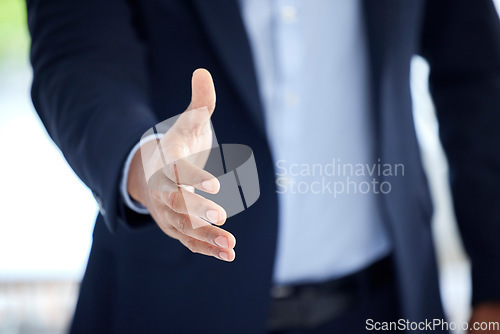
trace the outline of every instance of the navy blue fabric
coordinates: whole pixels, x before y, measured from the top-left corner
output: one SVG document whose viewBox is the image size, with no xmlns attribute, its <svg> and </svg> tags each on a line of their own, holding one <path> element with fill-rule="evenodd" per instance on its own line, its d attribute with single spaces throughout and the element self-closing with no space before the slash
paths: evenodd
<svg viewBox="0 0 500 334">
<path fill-rule="evenodd" d="M 28 0 L 28 22 L 33 41 L 31 55 L 34 72 L 32 95 L 35 107 L 49 133 L 79 177 L 90 187 L 101 206 L 94 233 L 94 241 L 72 327 L 72 333 L 255 333 L 265 332 L 277 230 L 277 206 L 272 159 L 264 133 L 264 123 L 250 50 L 236 0 L 151 0 L 137 1 L 115 0 Z M 450 161 L 451 179 L 458 220 L 473 264 L 474 302 L 500 300 L 500 244 L 495 238 L 500 235 L 500 98 L 500 26 L 491 0 L 440 0 L 427 3 L 423 0 L 364 0 L 364 11 L 368 33 L 373 95 L 373 115 L 377 133 L 377 152 L 383 162 L 405 164 L 405 176 L 391 179 L 392 193 L 380 197 L 388 230 L 393 240 L 398 295 L 403 316 L 414 321 L 442 317 L 430 224 L 432 209 L 427 183 L 422 167 L 412 118 L 409 82 L 409 67 L 411 56 L 419 52 L 429 60 L 431 67 L 431 86 L 440 122 L 441 136 Z M 231 264 L 191 253 L 178 242 L 165 236 L 147 216 L 142 217 L 126 210 L 119 196 L 119 181 L 126 156 L 143 132 L 158 122 L 183 111 L 189 102 L 191 73 L 198 67 L 205 67 L 212 73 L 217 91 L 217 108 L 212 120 L 219 142 L 248 144 L 254 151 L 260 180 L 261 196 L 258 202 L 246 211 L 229 219 L 225 226 L 238 240 L 236 261 Z"/>
<path fill-rule="evenodd" d="M 393 334 L 404 333 L 402 326 L 391 331 L 381 330 L 383 324 L 386 323 L 398 322 L 398 320 L 403 318 L 401 314 L 398 299 L 398 293 L 396 287 L 392 284 L 388 284 L 379 289 L 362 291 L 360 300 L 356 305 L 334 318 L 320 325 L 310 328 L 294 328 L 272 331 L 268 334 L 314 334 L 337 333 L 350 333 L 354 334 L 369 333 L 386 333 L 388 332 Z M 433 333 L 437 334 L 444 333 L 439 328 Z"/>
</svg>

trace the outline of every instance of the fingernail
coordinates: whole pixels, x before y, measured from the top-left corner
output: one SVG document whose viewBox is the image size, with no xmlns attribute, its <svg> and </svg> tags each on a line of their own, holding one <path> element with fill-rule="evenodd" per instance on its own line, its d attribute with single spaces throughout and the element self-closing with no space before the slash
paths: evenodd
<svg viewBox="0 0 500 334">
<path fill-rule="evenodd" d="M 206 216 L 210 222 L 211 221 L 213 223 L 217 223 L 219 219 L 219 215 L 218 211 L 214 210 L 209 210 L 206 212 Z"/>
<path fill-rule="evenodd" d="M 214 241 L 217 245 L 224 248 L 228 248 L 228 241 L 226 237 L 224 236 L 218 236 Z"/>
<path fill-rule="evenodd" d="M 214 191 L 216 188 L 214 182 L 210 180 L 206 180 L 202 182 L 202 186 L 205 190 L 210 191 Z"/>
<path fill-rule="evenodd" d="M 228 254 L 224 252 L 220 252 L 219 255 L 219 256 L 222 260 L 229 261 L 229 259 Z"/>
</svg>

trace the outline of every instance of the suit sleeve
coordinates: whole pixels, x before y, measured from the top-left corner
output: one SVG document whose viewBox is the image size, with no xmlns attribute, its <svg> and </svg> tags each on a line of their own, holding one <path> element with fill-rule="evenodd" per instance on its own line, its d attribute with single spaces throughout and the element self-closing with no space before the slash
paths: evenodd
<svg viewBox="0 0 500 334">
<path fill-rule="evenodd" d="M 119 184 L 124 162 L 130 150 L 145 131 L 157 122 L 150 106 L 146 72 L 146 51 L 134 25 L 134 15 L 127 0 L 98 0 L 27 0 L 29 30 L 32 36 L 31 59 L 33 70 L 32 98 L 35 108 L 47 130 L 73 169 L 92 191 L 99 204 L 107 226 L 113 231 L 118 221 L 125 217 L 119 195 Z"/>
<path fill-rule="evenodd" d="M 472 266 L 473 304 L 490 301 L 500 302 L 500 86 L 500 23 L 492 0 L 429 0 L 427 6 L 422 44 L 422 55 L 428 60 L 431 70 L 429 82 L 439 122 L 441 140 L 449 162 L 451 187 L 457 220 L 466 250 L 470 257 Z"/>
</svg>

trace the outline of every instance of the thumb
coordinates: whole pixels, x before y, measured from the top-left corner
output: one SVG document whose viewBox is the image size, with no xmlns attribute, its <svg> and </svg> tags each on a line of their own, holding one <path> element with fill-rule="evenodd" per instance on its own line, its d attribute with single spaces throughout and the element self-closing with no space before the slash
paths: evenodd
<svg viewBox="0 0 500 334">
<path fill-rule="evenodd" d="M 214 84 L 210 72 L 205 69 L 200 68 L 194 71 L 192 78 L 192 93 L 191 102 L 187 110 L 202 108 L 203 107 L 207 107 L 210 115 L 212 114 L 215 108 L 216 96 Z"/>
</svg>

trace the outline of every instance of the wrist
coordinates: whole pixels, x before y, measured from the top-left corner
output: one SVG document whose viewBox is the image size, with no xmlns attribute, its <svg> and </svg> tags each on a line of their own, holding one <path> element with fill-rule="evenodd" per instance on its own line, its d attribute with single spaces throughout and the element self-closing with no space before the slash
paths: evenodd
<svg viewBox="0 0 500 334">
<path fill-rule="evenodd" d="M 147 182 L 145 176 L 142 160 L 142 146 L 134 155 L 131 162 L 130 167 L 127 178 L 127 191 L 131 198 L 144 206 L 146 206 L 148 194 Z M 144 144 L 148 145 L 149 143 Z"/>
</svg>

